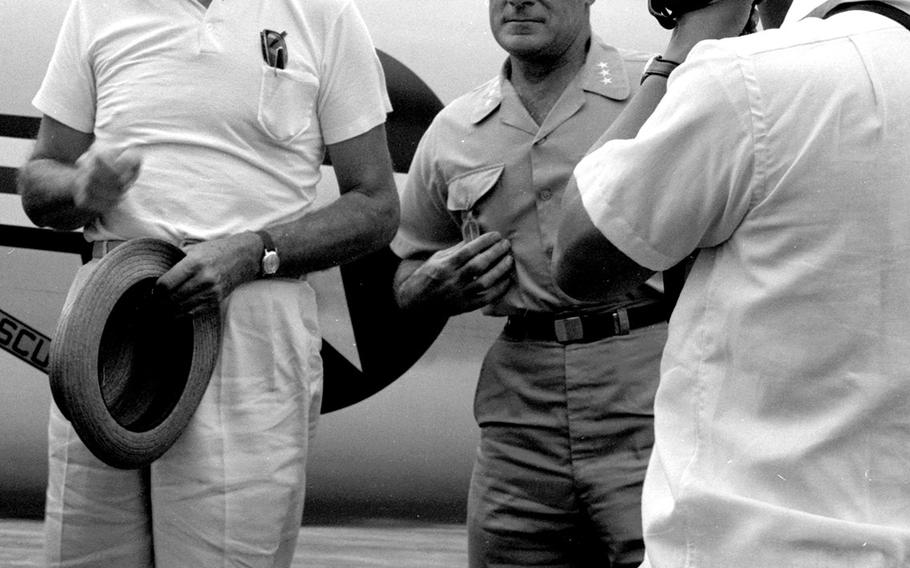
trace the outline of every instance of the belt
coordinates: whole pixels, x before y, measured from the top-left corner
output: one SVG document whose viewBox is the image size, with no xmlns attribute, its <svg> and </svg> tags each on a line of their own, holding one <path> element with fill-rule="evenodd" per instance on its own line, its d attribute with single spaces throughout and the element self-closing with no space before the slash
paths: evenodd
<svg viewBox="0 0 910 568">
<path fill-rule="evenodd" d="M 668 317 L 667 307 L 662 303 L 658 302 L 641 306 L 622 308 L 606 313 L 586 314 L 569 314 L 533 312 L 509 316 L 503 332 L 511 339 L 553 341 L 565 344 L 590 342 L 615 336 L 628 335 L 631 330 L 667 321 Z"/>
<path fill-rule="evenodd" d="M 101 258 L 113 250 L 117 246 L 125 242 L 125 240 L 101 240 L 92 242 L 92 258 L 97 259 Z"/>
<path fill-rule="evenodd" d="M 91 242 L 92 248 L 92 253 L 91 258 L 97 259 L 101 258 L 110 252 L 115 248 L 126 241 L 124 240 L 100 240 Z M 185 239 L 177 245 L 181 248 L 187 245 L 202 242 L 198 239 Z"/>
</svg>

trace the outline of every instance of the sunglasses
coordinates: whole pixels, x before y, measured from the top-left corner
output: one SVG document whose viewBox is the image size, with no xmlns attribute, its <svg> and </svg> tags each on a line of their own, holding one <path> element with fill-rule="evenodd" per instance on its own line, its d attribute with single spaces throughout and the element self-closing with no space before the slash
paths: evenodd
<svg viewBox="0 0 910 568">
<path fill-rule="evenodd" d="M 262 54 L 263 58 L 268 65 L 276 69 L 285 69 L 288 58 L 288 52 L 285 38 L 287 31 L 278 32 L 267 29 L 260 31 L 260 38 Z"/>
</svg>

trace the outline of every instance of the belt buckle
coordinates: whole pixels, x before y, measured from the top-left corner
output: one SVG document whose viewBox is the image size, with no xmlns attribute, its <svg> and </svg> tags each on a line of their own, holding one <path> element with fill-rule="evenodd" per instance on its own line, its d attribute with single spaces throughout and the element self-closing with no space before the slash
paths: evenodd
<svg viewBox="0 0 910 568">
<path fill-rule="evenodd" d="M 558 342 L 563 343 L 567 343 L 579 340 L 584 337 L 584 333 L 582 321 L 580 317 L 575 316 L 567 318 L 554 320 L 554 330 Z"/>
<path fill-rule="evenodd" d="M 627 335 L 630 334 L 630 325 L 628 313 L 625 308 L 621 308 L 610 314 L 612 315 L 614 332 L 617 336 Z"/>
</svg>

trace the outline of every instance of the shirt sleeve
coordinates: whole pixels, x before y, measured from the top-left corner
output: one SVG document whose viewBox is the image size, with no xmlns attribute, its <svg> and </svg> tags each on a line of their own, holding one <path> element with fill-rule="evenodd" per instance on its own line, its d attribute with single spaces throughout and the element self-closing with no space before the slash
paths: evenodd
<svg viewBox="0 0 910 568">
<path fill-rule="evenodd" d="M 610 141 L 580 162 L 574 171 L 584 205 L 594 224 L 609 241 L 637 263 L 654 270 L 664 270 L 681 261 L 695 249 L 716 246 L 728 239 L 747 213 L 762 182 L 755 168 L 757 147 L 748 83 L 738 58 L 713 42 L 703 42 L 671 76 L 666 95 L 634 139 Z"/>
<path fill-rule="evenodd" d="M 95 87 L 89 43 L 89 18 L 82 0 L 72 0 L 62 25 L 50 63 L 42 83 L 32 102 L 35 107 L 43 113 L 68 126 L 82 132 L 93 133 L 95 116 Z"/>
<path fill-rule="evenodd" d="M 348 2 L 327 34 L 328 40 L 322 72 L 318 111 L 323 137 L 327 144 L 337 143 L 357 136 L 384 122 L 391 106 L 387 91 L 384 73 L 365 23 L 353 2 Z"/>
<path fill-rule="evenodd" d="M 439 168 L 440 149 L 438 145 L 439 116 L 420 140 L 412 162 L 401 198 L 401 219 L 399 229 L 391 245 L 392 250 L 402 259 L 425 259 L 433 253 L 456 244 L 461 240 L 460 228 L 456 219 L 447 207 L 447 185 L 443 175 Z"/>
</svg>

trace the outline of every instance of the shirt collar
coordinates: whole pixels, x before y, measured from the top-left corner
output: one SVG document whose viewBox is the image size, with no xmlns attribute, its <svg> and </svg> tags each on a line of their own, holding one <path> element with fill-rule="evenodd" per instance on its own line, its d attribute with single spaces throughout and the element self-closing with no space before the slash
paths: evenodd
<svg viewBox="0 0 910 568">
<path fill-rule="evenodd" d="M 619 101 L 627 99 L 631 93 L 631 86 L 624 60 L 618 49 L 604 44 L 597 36 L 592 36 L 591 46 L 588 52 L 584 66 L 574 80 L 579 81 L 582 89 Z M 472 122 L 476 124 L 484 119 L 500 107 L 503 100 L 503 83 L 508 81 L 509 61 L 507 58 L 502 67 L 498 78 L 490 82 L 480 90 L 476 98 L 472 114 Z"/>
<path fill-rule="evenodd" d="M 608 98 L 619 101 L 626 100 L 631 94 L 631 86 L 624 59 L 618 49 L 603 43 L 598 37 L 594 36 L 592 40 L 592 45 L 585 62 L 582 88 L 587 91 L 599 94 Z"/>
</svg>

